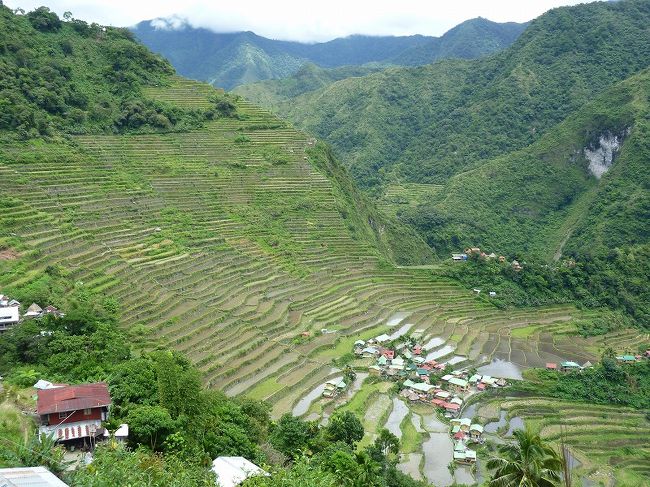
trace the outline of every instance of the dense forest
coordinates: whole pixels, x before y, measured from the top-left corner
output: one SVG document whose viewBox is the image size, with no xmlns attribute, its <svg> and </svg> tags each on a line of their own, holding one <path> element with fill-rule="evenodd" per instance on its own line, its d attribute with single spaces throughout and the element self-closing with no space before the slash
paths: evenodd
<svg viewBox="0 0 650 487">
<path fill-rule="evenodd" d="M 142 87 L 161 83 L 175 71 L 170 64 L 135 41 L 132 33 L 125 29 L 102 26 L 71 18 L 63 21 L 46 7 L 39 8 L 23 16 L 14 14 L 8 7 L 0 7 L 0 134 L 24 138 L 42 135 L 51 136 L 62 131 L 75 134 L 103 132 L 114 133 L 141 131 L 183 130 L 200 126 L 203 121 L 228 111 L 229 105 L 226 99 L 215 99 L 215 109 L 201 110 L 184 110 L 161 101 L 145 100 L 141 95 Z"/>
</svg>

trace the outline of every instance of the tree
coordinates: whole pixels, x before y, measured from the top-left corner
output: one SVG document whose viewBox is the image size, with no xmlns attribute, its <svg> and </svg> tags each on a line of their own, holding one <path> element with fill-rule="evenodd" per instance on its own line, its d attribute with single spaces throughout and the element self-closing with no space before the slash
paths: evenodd
<svg viewBox="0 0 650 487">
<path fill-rule="evenodd" d="M 398 437 L 385 428 L 382 428 L 379 432 L 378 436 L 374 443 L 374 444 L 383 454 L 385 457 L 389 454 L 397 454 L 399 450 L 400 442 Z"/>
<path fill-rule="evenodd" d="M 116 404 L 122 407 L 130 403 L 151 405 L 158 402 L 158 389 L 153 361 L 145 358 L 139 358 L 126 361 L 116 366 L 113 370 L 109 380 L 111 391 L 111 395 Z"/>
<path fill-rule="evenodd" d="M 311 429 L 309 424 L 287 413 L 282 416 L 271 433 L 270 437 L 270 441 L 273 446 L 283 453 L 289 456 L 296 456 L 300 451 L 306 447 L 309 441 L 312 436 Z"/>
<path fill-rule="evenodd" d="M 351 411 L 346 411 L 342 413 L 338 412 L 331 416 L 328 426 L 326 428 L 326 436 L 332 441 L 340 441 L 350 445 L 352 445 L 363 438 L 364 432 L 363 426 L 358 418 Z"/>
<path fill-rule="evenodd" d="M 35 29 L 45 32 L 51 32 L 59 30 L 61 26 L 61 21 L 55 12 L 50 11 L 50 9 L 46 7 L 40 7 L 26 14 L 30 22 Z"/>
<path fill-rule="evenodd" d="M 39 435 L 32 435 L 28 438 L 25 438 L 21 444 L 4 444 L 0 443 L 0 463 L 18 467 L 25 467 L 44 466 L 54 473 L 61 473 L 70 465 L 64 461 L 64 455 L 65 451 L 62 446 L 57 444 L 57 440 L 50 436 L 42 435 L 39 439 Z"/>
<path fill-rule="evenodd" d="M 208 469 L 195 462 L 172 455 L 154 454 L 143 450 L 131 451 L 119 444 L 112 446 L 108 444 L 98 446 L 94 453 L 93 463 L 79 468 L 73 472 L 71 485 L 89 487 L 108 487 L 119 486 L 142 487 L 213 487 L 215 483 L 215 475 Z"/>
<path fill-rule="evenodd" d="M 129 440 L 133 445 L 142 444 L 148 446 L 154 451 L 158 450 L 165 440 L 168 435 L 173 431 L 175 424 L 167 410 L 159 406 L 139 406 L 132 409 L 126 417 L 126 421 L 129 425 Z"/>
<path fill-rule="evenodd" d="M 487 463 L 487 468 L 496 471 L 489 483 L 489 487 L 555 487 L 560 479 L 560 474 L 562 467 L 562 462 L 557 452 L 542 440 L 538 433 L 527 428 L 523 430 L 518 430 L 513 433 L 516 442 L 502 445 L 498 448 L 499 456 L 491 458 Z"/>
</svg>

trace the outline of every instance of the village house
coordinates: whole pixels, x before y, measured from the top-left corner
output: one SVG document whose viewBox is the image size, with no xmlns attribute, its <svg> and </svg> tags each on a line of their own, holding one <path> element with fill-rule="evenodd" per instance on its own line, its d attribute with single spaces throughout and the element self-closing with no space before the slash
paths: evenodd
<svg viewBox="0 0 650 487">
<path fill-rule="evenodd" d="M 370 346 L 372 347 L 367 347 L 362 350 L 361 354 L 363 358 L 372 358 L 376 357 L 379 353 L 379 351 L 377 348 Z"/>
<path fill-rule="evenodd" d="M 470 439 L 474 441 L 480 442 L 482 439 L 482 435 L 484 431 L 484 427 L 482 425 L 478 424 L 471 424 L 469 429 Z"/>
<path fill-rule="evenodd" d="M 452 260 L 455 261 L 465 261 L 468 259 L 468 255 L 464 253 L 452 253 Z"/>
<path fill-rule="evenodd" d="M 48 436 L 52 436 L 58 441 L 64 441 L 94 438 L 103 433 L 102 422 L 108 419 L 111 405 L 112 403 L 107 384 L 103 382 L 70 386 L 66 385 L 37 390 L 37 413 L 40 418 L 39 433 Z"/>
<path fill-rule="evenodd" d="M 622 363 L 631 363 L 636 362 L 637 358 L 633 355 L 622 355 L 616 357 L 617 361 L 621 362 Z"/>
<path fill-rule="evenodd" d="M 240 485 L 246 480 L 251 477 L 258 476 L 270 476 L 270 474 L 243 457 L 231 457 L 221 456 L 213 460 L 211 470 L 217 475 L 216 485 L 219 487 L 236 487 Z"/>
<path fill-rule="evenodd" d="M 556 363 L 547 363 L 546 362 L 545 367 L 548 370 L 552 370 L 556 371 L 558 367 Z"/>
<path fill-rule="evenodd" d="M 580 370 L 580 366 L 578 363 L 571 361 L 565 361 L 560 364 L 561 371 L 565 372 L 572 371 Z"/>
<path fill-rule="evenodd" d="M 20 321 L 20 316 L 19 309 L 20 303 L 16 300 L 11 299 L 9 296 L 0 294 L 0 332 L 6 331 L 15 325 Z"/>
<path fill-rule="evenodd" d="M 39 317 L 42 315 L 43 311 L 41 307 L 35 303 L 32 303 L 28 308 L 25 314 L 23 315 L 27 318 L 34 318 Z"/>
<path fill-rule="evenodd" d="M 0 487 L 68 487 L 68 484 L 64 483 L 44 466 L 38 466 L 35 467 L 0 468 Z"/>
<path fill-rule="evenodd" d="M 451 389 L 457 392 L 465 392 L 469 389 L 468 388 L 469 385 L 467 380 L 461 379 L 457 377 L 453 377 L 448 380 Z"/>
<path fill-rule="evenodd" d="M 463 449 L 455 449 L 453 456 L 455 462 L 463 464 L 472 464 L 476 462 L 476 451 L 469 449 L 465 448 Z"/>
<path fill-rule="evenodd" d="M 326 382 L 322 394 L 323 397 L 327 398 L 331 398 L 335 397 L 339 394 L 346 389 L 347 385 L 340 377 L 336 379 L 332 379 Z"/>
<path fill-rule="evenodd" d="M 523 266 L 516 260 L 513 260 L 511 264 L 512 269 L 517 272 L 523 270 Z"/>
</svg>

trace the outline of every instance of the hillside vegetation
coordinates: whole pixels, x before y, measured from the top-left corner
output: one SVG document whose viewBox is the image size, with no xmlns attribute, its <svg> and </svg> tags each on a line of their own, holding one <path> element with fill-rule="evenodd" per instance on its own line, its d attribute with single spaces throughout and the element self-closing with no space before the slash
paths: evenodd
<svg viewBox="0 0 650 487">
<path fill-rule="evenodd" d="M 620 2 L 600 2 L 552 10 L 534 20 L 511 47 L 488 58 L 463 62 L 443 62 L 420 68 L 398 68 L 362 77 L 342 80 L 325 87 L 293 98 L 289 101 L 275 100 L 278 112 L 301 126 L 331 142 L 349 166 L 358 184 L 365 188 L 371 188 L 396 178 L 402 181 L 437 183 L 493 157 L 526 146 L 614 82 L 621 80 L 648 66 L 650 62 L 650 5 L 643 0 L 628 0 Z M 272 83 L 263 84 L 258 98 L 252 85 L 244 92 L 251 101 L 266 102 Z"/>
<path fill-rule="evenodd" d="M 159 19 L 141 22 L 132 31 L 145 45 L 169 59 L 180 74 L 194 79 L 206 81 L 215 86 L 227 89 L 261 80 L 286 78 L 298 72 L 304 64 L 312 63 L 324 68 L 369 65 L 379 66 L 396 65 L 419 65 L 445 58 L 474 58 L 495 52 L 511 45 L 524 28 L 526 24 L 492 22 L 486 19 L 478 18 L 461 23 L 440 37 L 420 36 L 373 36 L 355 35 L 319 43 L 305 43 L 267 39 L 251 32 L 219 33 L 199 28 L 194 28 L 185 23 L 178 25 L 177 19 Z M 339 79 L 342 71 L 334 75 Z"/>
</svg>

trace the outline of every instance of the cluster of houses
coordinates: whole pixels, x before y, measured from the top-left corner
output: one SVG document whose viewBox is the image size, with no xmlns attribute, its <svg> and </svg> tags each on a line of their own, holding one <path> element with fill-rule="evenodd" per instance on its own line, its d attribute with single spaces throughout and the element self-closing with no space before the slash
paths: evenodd
<svg viewBox="0 0 650 487">
<path fill-rule="evenodd" d="M 489 387 L 502 387 L 507 385 L 506 380 L 476 374 L 471 376 L 465 371 L 456 370 L 449 374 L 441 375 L 446 367 L 445 363 L 439 363 L 435 360 L 428 360 L 422 356 L 424 350 L 422 346 L 411 342 L 401 344 L 394 349 L 383 346 L 392 340 L 389 335 L 381 335 L 366 342 L 362 340 L 357 340 L 354 345 L 354 353 L 358 356 L 375 359 L 368 368 L 369 374 L 403 382 L 400 396 L 411 402 L 421 402 L 441 408 L 448 417 L 456 417 L 460 411 L 463 403 L 463 397 L 468 394 L 484 390 Z M 334 390 L 337 386 L 332 383 L 329 389 Z"/>
<path fill-rule="evenodd" d="M 323 391 L 322 396 L 326 398 L 333 398 L 345 391 L 347 387 L 347 383 L 343 379 L 339 378 L 334 378 L 325 383 Z"/>
<path fill-rule="evenodd" d="M 483 376 L 476 374 L 468 378 L 468 374 L 463 371 L 455 371 L 439 378 L 439 383 L 435 385 L 425 382 L 415 382 L 409 379 L 403 382 L 403 388 L 399 395 L 412 402 L 417 401 L 432 405 L 444 410 L 446 417 L 455 418 L 461 410 L 463 403 L 463 397 L 485 390 L 489 387 L 495 388 L 507 386 L 507 381 L 502 378 L 495 378 L 487 375 Z"/>
<path fill-rule="evenodd" d="M 484 440 L 483 435 L 484 430 L 483 426 L 477 423 L 472 423 L 470 418 L 455 418 L 450 421 L 450 434 L 454 441 L 454 447 L 453 458 L 455 462 L 463 464 L 471 464 L 476 462 L 476 451 L 469 448 L 468 444 L 475 443 L 483 444 Z"/>
<path fill-rule="evenodd" d="M 553 363 L 549 362 L 544 365 L 547 370 L 553 370 L 563 372 L 581 371 L 585 369 L 592 368 L 593 364 L 589 361 L 588 361 L 581 365 L 579 363 L 572 361 L 566 361 L 559 363 Z M 628 364 L 637 362 L 646 359 L 650 359 L 650 350 L 646 350 L 644 354 L 638 354 L 634 355 L 630 354 L 619 355 L 615 357 L 617 361 L 622 364 Z"/>
<path fill-rule="evenodd" d="M 8 295 L 0 294 L 0 332 L 6 331 L 18 323 L 23 319 L 29 319 L 38 318 L 47 315 L 52 315 L 58 317 L 65 316 L 56 307 L 49 305 L 44 309 L 33 302 L 27 309 L 25 313 L 21 315 L 20 311 L 21 303 L 15 299 L 11 299 Z"/>
<path fill-rule="evenodd" d="M 452 253 L 452 260 L 459 262 L 466 261 L 470 256 L 475 255 L 483 259 L 497 259 L 501 263 L 506 263 L 507 260 L 505 256 L 501 255 L 497 256 L 494 252 L 488 254 L 477 247 L 471 247 L 465 249 L 463 253 Z M 521 271 L 523 267 L 517 260 L 513 260 L 510 265 L 517 272 Z"/>
</svg>

